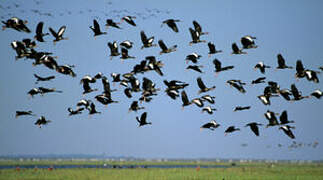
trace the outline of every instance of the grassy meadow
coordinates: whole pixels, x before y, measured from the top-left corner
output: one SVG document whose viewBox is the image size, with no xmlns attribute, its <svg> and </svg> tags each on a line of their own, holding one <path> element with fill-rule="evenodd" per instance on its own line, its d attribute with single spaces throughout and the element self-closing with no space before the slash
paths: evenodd
<svg viewBox="0 0 323 180">
<path fill-rule="evenodd" d="M 311 163 L 298 164 L 294 163 L 239 163 L 235 166 L 231 166 L 231 163 L 201 162 L 182 162 L 182 164 L 199 165 L 228 165 L 228 168 L 149 168 L 119 169 L 97 168 L 53 169 L 54 170 L 42 169 L 25 169 L 21 168 L 20 170 L 12 169 L 4 169 L 0 170 L 0 179 L 7 180 L 22 179 L 26 180 L 31 179 L 52 179 L 76 179 L 78 180 L 103 179 L 175 179 L 233 179 L 237 179 L 241 180 L 246 179 L 266 179 L 270 180 L 275 179 L 293 180 L 298 179 L 300 180 L 307 179 L 311 180 L 316 179 L 323 179 L 323 164 Z M 119 165 L 150 165 L 154 164 L 161 165 L 165 165 L 169 164 L 176 165 L 180 165 L 181 162 L 130 162 L 109 162 L 104 163 Z M 14 161 L 9 163 L 2 161 L 0 165 L 7 165 L 11 163 L 14 165 L 28 164 L 28 162 L 22 162 Z M 48 161 L 46 164 L 72 164 L 65 161 L 58 162 L 54 161 Z M 84 164 L 97 163 L 102 165 L 103 162 L 75 162 L 73 163 Z M 44 164 L 46 163 L 39 160 L 38 164 Z"/>
</svg>

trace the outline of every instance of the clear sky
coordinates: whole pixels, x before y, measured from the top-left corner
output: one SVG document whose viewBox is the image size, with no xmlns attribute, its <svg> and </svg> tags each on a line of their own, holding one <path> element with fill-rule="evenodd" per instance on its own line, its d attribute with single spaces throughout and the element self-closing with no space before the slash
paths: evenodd
<svg viewBox="0 0 323 180">
<path fill-rule="evenodd" d="M 254 65 L 261 61 L 270 66 L 277 67 L 277 53 L 283 54 L 287 64 L 295 67 L 296 60 L 301 59 L 306 68 L 316 70 L 323 65 L 322 45 L 323 19 L 322 1 L 186 1 L 147 1 L 142 0 L 108 1 L 104 0 L 56 1 L 19 1 L 1 1 L 0 6 L 0 19 L 5 20 L 13 16 L 28 20 L 27 26 L 32 30 L 30 34 L 9 29 L 0 32 L 1 69 L 0 74 L 0 155 L 29 154 L 105 154 L 109 156 L 130 156 L 142 158 L 255 158 L 278 159 L 301 159 L 322 160 L 323 154 L 322 108 L 323 101 L 313 98 L 295 102 L 288 102 L 280 97 L 272 99 L 272 106 L 264 106 L 256 97 L 262 93 L 266 84 L 250 85 L 251 81 L 263 75 L 258 71 L 253 70 Z M 67 107 L 75 108 L 77 103 L 82 97 L 82 86 L 78 83 L 84 75 L 94 75 L 100 71 L 111 81 L 110 72 L 125 73 L 147 56 L 153 55 L 166 65 L 161 69 L 165 75 L 161 77 L 152 71 L 136 77 L 140 79 L 147 77 L 155 82 L 157 87 L 162 89 L 152 102 L 142 104 L 146 109 L 141 111 L 128 113 L 128 109 L 132 101 L 139 99 L 139 92 L 131 99 L 126 98 L 121 87 L 115 86 L 119 91 L 112 93 L 113 99 L 121 102 L 104 107 L 93 98 L 103 90 L 101 81 L 91 86 L 100 90 L 86 95 L 84 98 L 91 99 L 102 113 L 89 117 L 86 110 L 80 115 L 68 117 Z M 48 26 L 57 29 L 63 25 L 67 26 L 65 35 L 69 40 L 59 42 L 54 46 L 52 42 L 53 37 L 47 35 L 44 43 L 37 43 L 36 50 L 53 52 L 59 64 L 74 64 L 77 77 L 64 76 L 43 66 L 32 67 L 32 61 L 21 59 L 15 62 L 15 53 L 9 44 L 14 40 L 33 37 L 36 26 L 39 21 L 44 21 L 44 31 L 48 33 Z M 218 109 L 212 116 L 204 113 L 194 105 L 181 110 L 181 100 L 172 100 L 164 93 L 165 87 L 162 81 L 177 79 L 190 84 L 186 91 L 190 99 L 199 97 L 196 79 L 200 75 L 207 86 L 216 85 L 216 89 L 208 94 L 217 96 L 214 107 Z M 294 132 L 297 143 L 320 143 L 317 147 L 301 147 L 294 150 L 287 147 L 294 142 L 276 127 L 270 128 L 260 127 L 260 136 L 256 137 L 245 124 L 252 122 L 267 124 L 264 114 L 268 109 L 278 113 L 287 110 L 289 119 L 294 120 L 296 128 Z M 316 84 L 303 79 L 296 81 L 294 76 L 295 70 L 276 70 L 272 68 L 265 73 L 267 80 L 277 81 L 282 88 L 289 88 L 293 82 L 304 95 L 308 95 L 317 88 L 323 90 L 322 83 Z M 136 16 L 137 28 L 125 23 L 121 24 L 122 29 L 108 29 L 108 34 L 94 39 L 93 34 L 89 27 L 94 19 L 98 20 L 103 30 L 106 19 L 120 20 L 123 15 Z M 208 49 L 206 43 L 189 46 L 191 39 L 188 28 L 193 27 L 192 20 L 197 20 L 209 34 L 200 38 L 215 43 L 217 48 L 223 50 L 223 53 L 207 57 Z M 107 42 L 129 40 L 134 41 L 134 47 L 128 52 L 137 58 L 122 63 L 117 56 L 110 61 Z M 169 46 L 177 44 L 179 49 L 174 53 L 159 55 L 160 47 L 155 47 L 141 50 L 140 31 L 145 30 L 147 36 L 155 36 L 155 41 L 162 39 Z M 241 47 L 240 38 L 245 35 L 252 35 L 257 37 L 256 43 L 259 48 L 247 50 L 248 55 L 231 55 L 231 45 L 234 41 Z M 200 64 L 204 66 L 202 74 L 186 70 L 185 56 L 193 52 L 201 54 Z M 27 92 L 37 86 L 54 87 L 64 92 L 60 94 L 49 94 L 29 98 Z M 233 70 L 214 76 L 214 67 L 212 61 L 216 57 L 225 65 L 235 65 Z M 230 79 L 240 79 L 248 83 L 245 88 L 248 93 L 242 94 L 224 83 Z M 161 27 L 161 22 L 169 18 L 180 19 L 178 34 L 166 26 Z M 215 120 L 222 125 L 214 131 L 199 131 L 200 126 L 211 120 Z M 147 121 L 152 122 L 151 126 L 138 127 L 135 117 L 144 112 L 148 112 Z M 40 129 L 33 124 L 41 114 L 54 122 Z M 35 84 L 34 72 L 41 76 L 56 75 L 56 80 Z M 15 110 L 32 110 L 38 117 L 22 117 L 15 119 Z M 224 137 L 224 130 L 231 125 L 238 126 L 242 130 Z M 234 106 L 244 106 L 251 105 L 251 110 L 233 113 Z M 42 14 L 51 12 L 52 16 Z M 322 75 L 317 76 L 323 81 Z"/>
</svg>

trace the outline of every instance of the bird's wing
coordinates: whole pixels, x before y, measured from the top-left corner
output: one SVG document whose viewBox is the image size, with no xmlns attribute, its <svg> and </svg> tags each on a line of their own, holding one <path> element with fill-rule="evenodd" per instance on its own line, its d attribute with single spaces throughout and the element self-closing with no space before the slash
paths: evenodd
<svg viewBox="0 0 323 180">
<path fill-rule="evenodd" d="M 167 24 L 174 32 L 178 32 L 178 28 L 175 22 L 173 21 L 168 22 Z"/>
<path fill-rule="evenodd" d="M 146 122 L 147 112 L 144 112 L 141 116 L 140 120 L 142 121 L 140 122 Z"/>
<path fill-rule="evenodd" d="M 233 43 L 232 46 L 233 53 L 234 52 L 236 53 L 239 52 L 239 49 L 236 43 Z"/>
<path fill-rule="evenodd" d="M 193 21 L 193 26 L 194 24 L 195 31 L 200 32 L 202 32 L 202 28 L 201 27 L 197 21 Z"/>
<path fill-rule="evenodd" d="M 296 70 L 298 73 L 302 73 L 304 71 L 304 67 L 301 60 L 298 60 L 296 63 Z"/>
<path fill-rule="evenodd" d="M 66 26 L 62 26 L 59 30 L 58 32 L 58 36 L 63 36 L 64 33 L 66 29 Z"/>
<path fill-rule="evenodd" d="M 215 66 L 216 70 L 220 70 L 221 68 L 221 63 L 218 59 L 214 59 L 213 62 L 213 63 Z"/>
<path fill-rule="evenodd" d="M 285 112 L 284 110 L 280 116 L 280 120 L 281 124 L 285 124 L 283 123 L 287 122 L 288 118 L 287 113 L 286 109 Z"/>
<path fill-rule="evenodd" d="M 181 96 L 183 104 L 188 104 L 189 102 L 189 100 L 185 91 L 184 90 L 181 92 Z"/>
<path fill-rule="evenodd" d="M 44 23 L 43 22 L 39 22 L 36 28 L 36 34 L 37 34 L 41 35 L 42 33 L 43 25 Z"/>
<path fill-rule="evenodd" d="M 209 42 L 208 44 L 209 50 L 212 54 L 213 53 L 215 52 L 215 45 L 213 43 Z"/>
<path fill-rule="evenodd" d="M 49 30 L 54 37 L 57 38 L 58 36 L 58 34 L 50 27 L 49 26 Z"/>
<path fill-rule="evenodd" d="M 96 30 L 100 30 L 100 27 L 97 21 L 97 20 L 94 19 L 93 22 L 95 31 Z"/>
<path fill-rule="evenodd" d="M 145 31 L 141 31 L 140 34 L 141 35 L 141 39 L 144 44 L 147 43 L 147 37 L 144 32 Z"/>
<path fill-rule="evenodd" d="M 198 35 L 197 37 L 196 31 L 195 31 L 191 28 L 189 28 L 190 33 L 193 41 L 199 40 L 198 39 Z"/>
<path fill-rule="evenodd" d="M 163 51 L 166 51 L 168 49 L 164 42 L 161 40 L 159 40 L 158 43 L 160 47 Z"/>
<path fill-rule="evenodd" d="M 200 89 L 205 89 L 206 87 L 204 83 L 200 77 L 197 78 L 197 83 Z"/>
</svg>

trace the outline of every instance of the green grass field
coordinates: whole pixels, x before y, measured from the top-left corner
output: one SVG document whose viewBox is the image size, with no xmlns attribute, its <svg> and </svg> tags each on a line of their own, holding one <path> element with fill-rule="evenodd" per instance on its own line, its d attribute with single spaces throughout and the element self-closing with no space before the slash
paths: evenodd
<svg viewBox="0 0 323 180">
<path fill-rule="evenodd" d="M 323 180 L 323 164 L 297 164 L 277 163 L 273 164 L 261 163 L 237 163 L 237 166 L 225 168 L 200 168 L 199 170 L 196 168 L 177 168 L 165 169 L 151 168 L 143 169 L 145 168 L 125 169 L 102 169 L 98 168 L 84 169 L 55 169 L 51 171 L 44 169 L 20 169 L 19 171 L 14 169 L 8 169 L 0 170 L 0 179 L 6 180 L 21 179 L 75 179 L 79 180 L 92 179 L 158 179 L 224 179 L 259 179 L 278 180 L 276 179 L 293 180 L 297 179 L 301 180 L 306 179 L 312 180 L 317 179 Z M 177 161 L 175 162 L 107 162 L 110 164 L 115 164 L 119 165 L 128 164 L 142 164 L 140 165 L 149 164 L 157 164 L 161 165 L 168 164 L 181 164 L 182 163 Z M 184 164 L 209 165 L 225 165 L 225 163 L 205 162 L 181 162 Z M 54 164 L 71 164 L 65 161 L 59 163 L 49 161 L 45 164 L 49 163 Z M 93 162 L 87 162 L 83 161 L 73 163 L 84 164 L 95 163 Z M 13 164 L 17 165 L 22 163 L 14 160 Z M 1 162 L 0 165 L 8 164 L 8 162 Z M 38 164 L 46 163 L 41 161 Z M 24 162 L 24 164 L 28 164 L 28 162 Z"/>
</svg>

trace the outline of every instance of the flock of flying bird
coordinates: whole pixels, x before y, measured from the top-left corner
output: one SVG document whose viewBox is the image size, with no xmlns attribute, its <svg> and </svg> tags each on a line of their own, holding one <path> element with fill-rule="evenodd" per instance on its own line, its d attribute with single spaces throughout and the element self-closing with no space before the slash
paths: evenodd
<svg viewBox="0 0 323 180">
<path fill-rule="evenodd" d="M 153 100 L 153 98 L 161 89 L 156 87 L 156 83 L 144 76 L 141 82 L 135 75 L 142 74 L 148 71 L 155 71 L 158 75 L 163 76 L 163 62 L 157 60 L 155 56 L 148 56 L 143 60 L 134 66 L 130 72 L 125 74 L 111 73 L 112 82 L 124 87 L 123 91 L 126 97 L 131 99 L 133 93 L 141 93 L 141 97 L 130 104 L 129 111 L 139 111 L 143 109 L 138 102 L 143 102 L 147 103 Z M 212 114 L 216 109 L 212 106 L 215 102 L 215 97 L 206 93 L 215 90 L 216 86 L 208 86 L 200 76 L 196 80 L 199 90 L 197 94 L 202 96 L 190 99 L 185 90 L 191 84 L 177 80 L 163 80 L 166 87 L 165 92 L 171 99 L 175 100 L 180 97 L 182 101 L 182 108 L 194 104 L 201 109 L 201 112 Z M 49 52 L 35 51 L 36 42 L 31 39 L 24 39 L 21 41 L 14 41 L 10 44 L 16 53 L 16 59 L 24 58 L 33 60 L 33 65 L 43 65 L 48 68 L 62 74 L 77 77 L 73 70 L 74 65 L 60 65 L 55 61 L 56 57 Z M 308 96 L 303 96 L 297 88 L 295 84 L 291 84 L 290 89 L 280 89 L 279 83 L 272 81 L 267 81 L 268 85 L 264 89 L 263 94 L 258 96 L 259 100 L 266 106 L 271 104 L 270 98 L 280 96 L 289 101 L 299 101 L 306 98 L 315 97 L 319 99 L 323 96 L 322 91 L 316 90 Z M 86 75 L 80 81 L 83 87 L 83 95 L 98 91 L 90 86 L 100 80 L 103 86 L 103 92 L 95 96 L 96 101 L 106 106 L 113 103 L 118 103 L 118 101 L 114 100 L 112 94 L 118 89 L 111 89 L 109 79 L 101 73 L 98 73 L 94 76 Z M 296 127 L 289 125 L 295 122 L 288 119 L 287 110 L 285 110 L 280 114 L 268 110 L 263 114 L 269 123 L 265 127 L 276 126 L 292 139 L 296 138 L 291 130 Z M 108 42 L 108 46 L 110 50 L 110 60 L 114 57 L 119 57 L 123 60 L 136 58 L 127 52 L 133 47 L 134 43 L 128 39 L 118 44 L 116 41 Z M 189 30 L 192 40 L 189 44 L 191 46 L 198 43 L 207 43 L 209 50 L 208 57 L 223 51 L 216 49 L 215 44 L 199 38 L 209 33 L 204 31 L 197 21 L 193 21 L 194 28 L 189 28 Z M 52 35 L 54 44 L 60 41 L 69 39 L 63 35 L 67 27 L 63 26 L 57 31 L 49 26 L 49 33 L 43 33 L 44 22 L 39 22 L 36 28 L 34 39 L 40 43 L 44 42 L 44 36 Z M 168 46 L 163 40 L 159 40 L 157 45 L 154 42 L 154 36 L 148 37 L 144 31 L 140 31 L 140 35 L 142 44 L 141 49 L 160 46 L 160 55 L 175 52 L 178 46 L 176 45 Z M 237 43 L 232 43 L 232 54 L 238 55 L 247 54 L 246 50 L 250 49 L 254 49 L 258 47 L 255 42 L 256 38 L 247 34 L 240 39 L 242 48 L 239 48 Z M 80 114 L 87 109 L 90 115 L 101 113 L 96 110 L 96 106 L 92 100 L 83 99 L 76 103 L 77 109 L 68 108 L 69 116 Z M 301 60 L 297 60 L 295 78 L 304 78 L 315 83 L 319 83 L 319 79 L 317 75 L 320 71 L 308 69 L 304 67 Z M 2 22 L 3 24 L 3 29 L 10 28 L 17 30 L 17 31 L 30 33 L 31 31 L 27 26 L 27 21 L 14 17 Z M 193 53 L 186 56 L 186 63 L 192 63 L 185 68 L 202 74 L 202 66 L 197 64 L 201 55 Z M 62 93 L 62 91 L 51 88 L 40 87 L 31 89 L 28 93 L 32 97 L 38 94 L 43 95 L 47 93 Z M 232 79 L 225 82 L 242 93 L 247 92 L 243 86 L 247 84 L 241 80 Z M 216 74 L 233 69 L 235 66 L 223 66 L 220 60 L 214 58 L 213 62 Z M 162 25 L 167 25 L 175 33 L 180 32 L 176 24 L 181 20 L 173 19 L 168 19 L 162 22 Z M 93 25 L 89 27 L 93 32 L 94 37 L 108 34 L 102 31 L 97 20 L 93 20 Z M 293 67 L 286 65 L 284 57 L 278 53 L 277 58 L 278 65 L 275 69 L 293 69 Z M 250 122 L 244 126 L 250 128 L 256 136 L 260 136 L 259 128 L 262 124 L 255 122 Z M 140 127 L 152 123 L 147 121 L 147 112 L 143 112 L 140 117 L 135 117 Z M 214 130 L 221 125 L 214 120 L 200 126 L 201 130 L 205 128 Z M 134 16 L 125 16 L 121 18 L 121 22 L 127 22 L 129 26 L 137 26 Z M 111 28 L 121 29 L 119 22 L 116 22 L 111 19 L 107 19 L 105 26 Z M 267 68 L 272 68 L 261 61 L 253 67 L 259 69 L 262 74 L 265 74 Z M 34 74 L 37 83 L 44 81 L 49 81 L 55 78 L 55 76 L 44 77 Z M 34 123 L 40 127 L 51 122 L 42 116 Z M 26 115 L 30 115 L 35 116 L 32 111 L 16 111 L 16 117 Z M 266 83 L 266 77 L 260 77 L 250 82 L 253 84 Z M 241 129 L 234 126 L 230 126 L 225 130 L 225 134 L 232 133 Z M 237 106 L 233 111 L 240 111 L 249 110 L 251 106 Z M 323 67 L 318 68 L 323 72 Z M 206 102 L 211 105 L 205 106 Z M 119 45 L 121 48 L 121 53 L 119 50 Z M 277 117 L 279 114 L 279 122 Z"/>
</svg>

